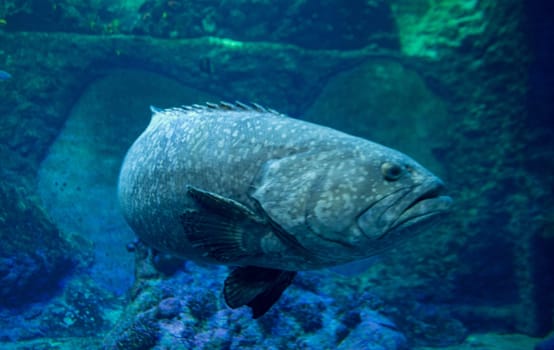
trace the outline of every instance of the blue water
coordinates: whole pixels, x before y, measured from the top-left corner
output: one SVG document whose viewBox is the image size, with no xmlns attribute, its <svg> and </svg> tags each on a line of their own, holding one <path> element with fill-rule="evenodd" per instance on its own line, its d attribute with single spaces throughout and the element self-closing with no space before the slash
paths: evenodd
<svg viewBox="0 0 554 350">
<path fill-rule="evenodd" d="M 6 1 L 0 7 L 0 337 L 1 349 L 361 349 L 535 349 L 552 348 L 554 284 L 553 150 L 554 77 L 551 11 L 545 1 L 511 2 L 392 0 L 210 1 L 158 0 L 74 2 L 45 0 L 39 1 Z M 140 243 L 122 215 L 117 198 L 118 175 L 125 153 L 151 120 L 150 105 L 164 108 L 223 101 L 259 104 L 285 114 L 377 142 L 407 154 L 442 179 L 454 203 L 450 214 L 420 235 L 374 256 L 335 268 L 300 272 L 267 314 L 254 321 L 249 307 L 229 308 L 222 293 L 230 267 L 187 261 Z M 315 186 L 311 193 L 315 198 L 324 188 Z"/>
<path fill-rule="evenodd" d="M 5 71 L 0 70 L 0 80 L 7 80 L 11 78 L 11 74 Z"/>
</svg>

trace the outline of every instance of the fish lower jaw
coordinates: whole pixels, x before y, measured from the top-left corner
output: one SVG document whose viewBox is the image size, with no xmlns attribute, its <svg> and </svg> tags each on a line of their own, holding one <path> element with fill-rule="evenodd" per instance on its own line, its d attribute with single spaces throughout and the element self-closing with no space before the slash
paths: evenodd
<svg viewBox="0 0 554 350">
<path fill-rule="evenodd" d="M 451 197 L 445 195 L 419 200 L 405 210 L 391 226 L 391 230 L 401 229 L 418 224 L 429 221 L 438 217 L 439 216 L 447 214 L 450 208 L 452 201 Z"/>
</svg>

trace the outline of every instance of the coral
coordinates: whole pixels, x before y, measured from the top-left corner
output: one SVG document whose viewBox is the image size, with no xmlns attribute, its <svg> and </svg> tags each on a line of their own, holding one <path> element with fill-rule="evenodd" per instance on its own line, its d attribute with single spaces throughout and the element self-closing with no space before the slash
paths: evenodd
<svg viewBox="0 0 554 350">
<path fill-rule="evenodd" d="M 63 296 L 47 307 L 45 309 L 37 319 L 43 332 L 52 336 L 94 336 L 107 330 L 111 325 L 113 320 L 106 319 L 113 302 L 112 296 L 95 286 L 94 282 L 86 278 L 79 278 L 73 280 L 66 285 Z M 115 307 L 120 307 L 118 302 Z"/>
<path fill-rule="evenodd" d="M 115 322 L 114 318 L 119 316 L 119 310 L 122 306 L 121 301 L 95 286 L 94 282 L 85 276 L 80 276 L 67 281 L 63 293 L 54 297 L 29 304 L 16 309 L 0 308 L 0 342 L 5 341 L 18 343 L 25 340 L 48 338 L 63 338 L 74 337 L 93 338 L 107 331 Z"/>
<path fill-rule="evenodd" d="M 297 321 L 305 333 L 313 333 L 319 331 L 323 326 L 323 319 L 322 315 L 326 309 L 326 305 L 321 301 L 312 302 L 311 298 L 307 298 L 302 300 L 293 301 L 289 299 L 288 304 L 281 309 L 290 312 Z"/>
<path fill-rule="evenodd" d="M 217 297 L 213 291 L 207 290 L 203 293 L 196 293 L 192 295 L 186 304 L 188 308 L 190 313 L 193 317 L 199 321 L 204 321 L 214 315 L 218 309 L 216 302 Z"/>
<path fill-rule="evenodd" d="M 178 298 L 171 297 L 162 300 L 158 305 L 157 314 L 157 318 L 172 318 L 178 315 L 181 311 L 182 306 Z"/>
<path fill-rule="evenodd" d="M 106 347 L 104 349 L 118 349 L 145 350 L 150 349 L 157 343 L 159 336 L 159 327 L 156 322 L 153 313 L 144 313 L 139 315 L 134 321 L 115 341 L 115 345 Z"/>
<path fill-rule="evenodd" d="M 257 320 L 252 320 L 250 310 L 246 308 L 232 310 L 224 305 L 220 292 L 223 280 L 229 269 L 223 267 L 199 266 L 188 262 L 183 270 L 179 271 L 169 278 L 138 275 L 135 283 L 142 286 L 122 314 L 119 323 L 106 338 L 104 343 L 105 349 L 115 349 L 130 346 L 137 348 L 152 346 L 163 348 L 187 348 L 210 349 L 214 348 L 239 349 L 254 349 L 263 346 L 270 349 L 291 349 L 301 347 L 307 349 L 318 349 L 345 341 L 350 337 L 350 330 L 357 329 L 364 322 L 371 326 L 373 341 L 391 350 L 402 349 L 396 330 L 390 331 L 393 323 L 385 317 L 367 309 L 370 304 L 366 304 L 360 299 L 354 310 L 345 314 L 337 305 L 333 298 L 320 296 L 315 293 L 304 290 L 293 285 L 276 305 L 263 317 Z M 135 252 L 139 264 L 152 264 L 151 255 L 142 253 L 139 244 Z M 322 282 L 330 285 L 334 282 L 329 280 Z M 137 334 L 138 330 L 145 333 L 141 336 Z M 313 280 L 308 275 L 305 280 Z"/>
<path fill-rule="evenodd" d="M 341 325 L 337 327 L 337 330 L 335 331 L 336 337 L 336 342 L 339 343 L 347 337 L 353 329 L 355 329 L 357 325 L 361 323 L 362 320 L 359 311 L 350 311 L 344 315 L 341 319 Z"/>
</svg>

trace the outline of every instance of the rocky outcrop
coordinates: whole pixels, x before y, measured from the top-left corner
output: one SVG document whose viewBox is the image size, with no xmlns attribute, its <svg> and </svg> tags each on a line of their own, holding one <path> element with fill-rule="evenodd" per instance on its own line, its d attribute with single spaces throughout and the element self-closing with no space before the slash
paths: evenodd
<svg viewBox="0 0 554 350">
<path fill-rule="evenodd" d="M 79 266 L 83 268 L 91 264 L 92 260 L 92 247 L 82 237 L 65 235 L 56 228 L 50 221 L 34 200 L 30 198 L 25 190 L 3 182 L 0 188 L 0 239 L 2 243 L 0 251 L 0 307 L 19 307 L 45 298 L 54 294 L 60 287 L 61 280 Z"/>
<path fill-rule="evenodd" d="M 319 349 L 328 347 L 342 349 L 362 348 L 371 349 L 405 350 L 409 348 L 407 339 L 392 321 L 381 313 L 372 309 L 375 304 L 362 302 L 360 295 L 351 295 L 350 308 L 312 283 L 310 273 L 301 274 L 277 304 L 263 317 L 258 320 L 252 320 L 249 308 L 232 310 L 225 306 L 221 294 L 224 279 L 230 269 L 222 266 L 201 266 L 190 263 L 183 264 L 183 268 L 168 278 L 153 267 L 157 255 L 138 242 L 135 246 L 136 280 L 131 301 L 123 313 L 118 323 L 104 340 L 104 349 L 145 349 L 161 347 L 195 349 L 225 348 L 230 349 L 257 349 L 262 345 L 269 349 Z M 322 285 L 333 283 L 332 279 L 319 279 Z"/>
<path fill-rule="evenodd" d="M 72 1 L 34 0 L 17 1 L 7 0 L 4 11 L 0 7 L 0 17 L 7 22 L 7 29 L 15 31 L 69 32 L 97 35 L 132 34 L 177 39 L 213 36 L 240 41 L 286 43 L 309 49 L 339 49 L 344 50 L 359 49 L 370 45 L 390 49 L 398 49 L 398 40 L 395 34 L 395 22 L 388 2 L 381 0 L 351 0 L 347 5 L 339 0 L 302 0 L 277 2 L 273 1 L 246 0 L 224 1 L 144 0 L 115 2 L 103 0 L 86 3 Z"/>
</svg>

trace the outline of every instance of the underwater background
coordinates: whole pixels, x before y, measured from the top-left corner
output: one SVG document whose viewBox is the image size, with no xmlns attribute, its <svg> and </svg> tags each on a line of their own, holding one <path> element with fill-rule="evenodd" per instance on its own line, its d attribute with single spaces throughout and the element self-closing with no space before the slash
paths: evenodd
<svg viewBox="0 0 554 350">
<path fill-rule="evenodd" d="M 554 349 L 554 68 L 554 27 L 548 1 L 423 0 L 125 0 L 0 0 L 0 349 L 432 349 Z M 150 106 L 168 107 L 221 100 L 255 102 L 291 116 L 329 126 L 395 148 L 411 156 L 443 179 L 454 202 L 451 215 L 425 234 L 367 263 L 351 267 L 352 277 L 326 270 L 301 272 L 275 306 L 261 319 L 252 320 L 248 308 L 230 310 L 220 294 L 228 267 L 199 265 L 152 251 L 137 241 L 123 219 L 116 201 L 117 177 L 125 152 L 150 121 Z"/>
</svg>

